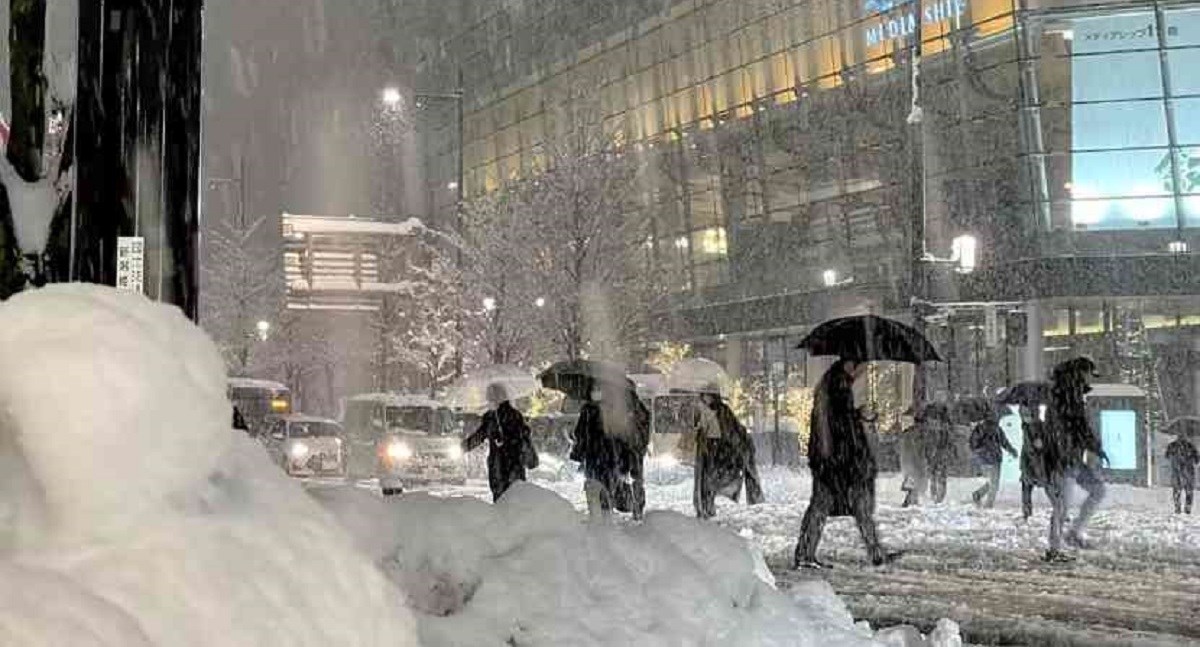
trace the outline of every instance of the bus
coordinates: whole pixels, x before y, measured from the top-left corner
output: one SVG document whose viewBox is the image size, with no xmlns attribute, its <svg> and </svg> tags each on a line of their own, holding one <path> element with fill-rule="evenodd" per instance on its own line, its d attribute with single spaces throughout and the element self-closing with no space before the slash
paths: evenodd
<svg viewBox="0 0 1200 647">
<path fill-rule="evenodd" d="M 228 395 L 231 402 L 245 421 L 250 435 L 255 436 L 262 431 L 264 424 L 269 416 L 291 413 L 291 391 L 283 384 L 271 381 L 239 377 L 228 378 Z"/>
</svg>

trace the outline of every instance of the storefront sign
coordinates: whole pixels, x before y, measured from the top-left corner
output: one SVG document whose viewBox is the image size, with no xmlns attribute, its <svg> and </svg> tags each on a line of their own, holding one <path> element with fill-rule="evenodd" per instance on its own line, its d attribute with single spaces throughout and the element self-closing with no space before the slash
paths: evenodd
<svg viewBox="0 0 1200 647">
<path fill-rule="evenodd" d="M 904 2 L 900 0 L 865 0 L 864 9 L 868 14 L 890 12 L 903 4 L 909 7 L 892 16 L 880 16 L 880 21 L 868 27 L 865 32 L 865 37 L 868 47 L 873 47 L 889 41 L 907 38 L 917 31 L 919 25 L 936 25 L 961 16 L 966 12 L 968 0 L 942 0 L 926 3 L 923 8 L 917 1 Z"/>
</svg>

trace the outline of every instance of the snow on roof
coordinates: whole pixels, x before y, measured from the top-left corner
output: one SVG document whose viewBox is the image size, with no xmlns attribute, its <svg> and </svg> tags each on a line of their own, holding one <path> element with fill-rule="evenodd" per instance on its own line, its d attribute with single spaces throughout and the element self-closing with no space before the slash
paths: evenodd
<svg viewBox="0 0 1200 647">
<path fill-rule="evenodd" d="M 289 389 L 281 383 L 273 381 L 252 378 L 238 377 L 228 377 L 228 385 L 233 388 L 249 388 L 268 389 L 280 391 L 285 391 Z"/>
<path fill-rule="evenodd" d="M 445 405 L 427 396 L 416 394 L 388 393 L 369 393 L 352 396 L 348 400 L 352 402 L 370 402 L 384 404 L 385 406 L 410 407 L 445 408 Z"/>
<path fill-rule="evenodd" d="M 1094 384 L 1088 397 L 1116 397 L 1135 398 L 1146 397 L 1146 392 L 1142 389 L 1134 385 L 1124 384 Z"/>
<path fill-rule="evenodd" d="M 302 215 L 283 213 L 284 234 L 332 233 L 347 234 L 374 234 L 404 236 L 412 235 L 425 229 L 423 222 L 417 218 L 409 218 L 403 221 L 395 221 L 371 218 L 361 218 L 354 215 L 341 216 Z"/>
</svg>

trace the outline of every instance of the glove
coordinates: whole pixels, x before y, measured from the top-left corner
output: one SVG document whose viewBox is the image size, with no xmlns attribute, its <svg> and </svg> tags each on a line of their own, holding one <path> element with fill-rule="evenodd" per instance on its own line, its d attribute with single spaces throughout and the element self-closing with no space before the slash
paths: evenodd
<svg viewBox="0 0 1200 647">
<path fill-rule="evenodd" d="M 1106 453 L 1102 449 L 1097 454 L 1102 465 L 1107 467 L 1111 466 L 1109 459 Z"/>
</svg>

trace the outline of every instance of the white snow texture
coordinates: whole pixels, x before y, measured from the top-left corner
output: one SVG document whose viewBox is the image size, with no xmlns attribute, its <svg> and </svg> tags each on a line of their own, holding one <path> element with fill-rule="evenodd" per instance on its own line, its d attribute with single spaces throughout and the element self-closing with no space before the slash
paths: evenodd
<svg viewBox="0 0 1200 647">
<path fill-rule="evenodd" d="M 95 286 L 69 285 L 21 294 L 0 307 L 0 480 L 0 645 L 210 646 L 314 645 L 415 646 L 414 624 L 399 592 L 356 548 L 335 521 L 269 463 L 260 447 L 231 429 L 223 364 L 215 346 L 174 308 L 151 303 L 142 296 Z"/>
<path fill-rule="evenodd" d="M 364 492 L 341 489 L 313 491 L 349 528 L 362 546 L 407 593 L 409 605 L 417 612 L 422 644 L 429 646 L 504 645 L 560 647 L 692 645 L 830 647 L 874 645 L 870 632 L 856 628 L 844 605 L 823 581 L 788 595 L 778 591 L 745 539 L 720 528 L 674 512 L 650 512 L 640 526 L 587 522 L 563 497 L 529 484 L 518 483 L 494 506 L 472 498 L 441 499 L 419 493 L 385 501 Z"/>
</svg>

